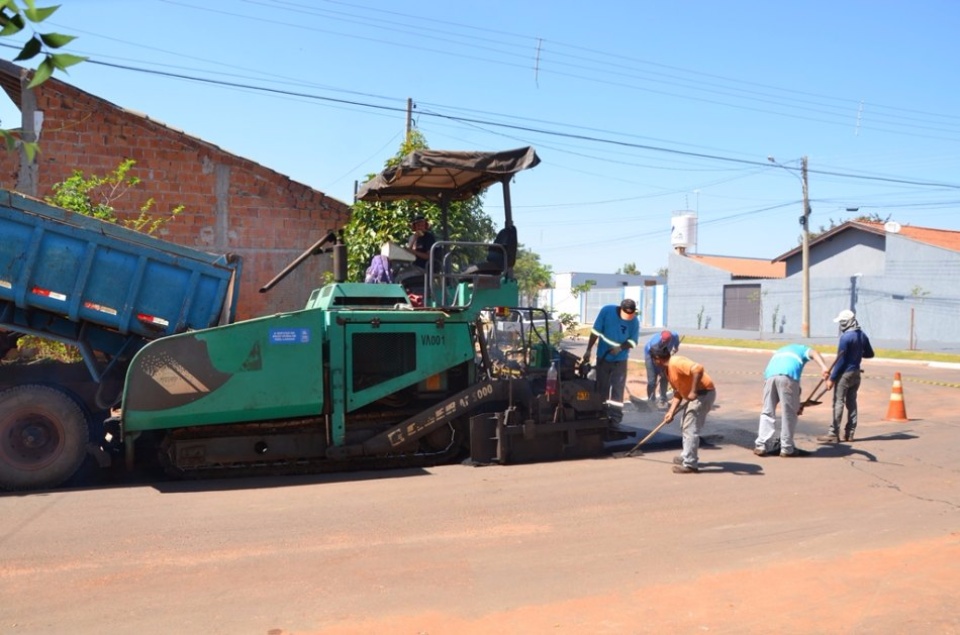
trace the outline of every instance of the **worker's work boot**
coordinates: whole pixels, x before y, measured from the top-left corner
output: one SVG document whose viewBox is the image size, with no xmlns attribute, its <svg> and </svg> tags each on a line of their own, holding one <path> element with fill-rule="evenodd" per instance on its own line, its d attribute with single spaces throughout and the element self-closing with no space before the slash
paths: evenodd
<svg viewBox="0 0 960 635">
<path fill-rule="evenodd" d="M 839 443 L 839 438 L 837 432 L 830 432 L 829 434 L 818 436 L 816 439 L 818 443 L 825 444 L 834 444 Z"/>
<path fill-rule="evenodd" d="M 844 434 L 843 440 L 846 442 L 850 442 L 854 441 L 854 431 L 852 430 L 847 430 Z"/>
</svg>

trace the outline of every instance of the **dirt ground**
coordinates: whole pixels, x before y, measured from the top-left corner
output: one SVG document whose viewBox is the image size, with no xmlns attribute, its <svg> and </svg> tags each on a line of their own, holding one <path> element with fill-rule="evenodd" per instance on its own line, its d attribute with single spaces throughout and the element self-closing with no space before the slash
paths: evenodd
<svg viewBox="0 0 960 635">
<path fill-rule="evenodd" d="M 928 633 L 960 633 L 960 618 L 956 611 L 956 600 L 944 590 L 960 588 L 960 531 L 951 535 L 892 548 L 865 551 L 837 558 L 811 558 L 782 562 L 758 568 L 698 574 L 671 584 L 656 584 L 609 594 L 491 613 L 471 619 L 438 611 L 371 620 L 315 631 L 327 635 L 363 635 L 383 633 L 486 635 L 490 633 L 757 633 L 870 633 L 877 634 Z M 270 635 L 289 635 L 280 629 Z"/>
</svg>

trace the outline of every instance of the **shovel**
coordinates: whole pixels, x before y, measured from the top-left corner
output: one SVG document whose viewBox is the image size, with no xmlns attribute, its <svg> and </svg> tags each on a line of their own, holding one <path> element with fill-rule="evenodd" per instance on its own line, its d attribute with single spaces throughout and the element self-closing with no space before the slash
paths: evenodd
<svg viewBox="0 0 960 635">
<path fill-rule="evenodd" d="M 818 395 L 817 391 L 824 383 L 824 378 L 821 378 L 812 391 L 811 396 L 802 402 L 799 407 L 797 412 L 798 416 L 802 414 L 806 406 L 818 405 L 823 402 L 819 401 L 828 390 L 825 386 Z M 831 372 L 837 360 L 835 358 L 829 368 L 827 373 Z"/>
<path fill-rule="evenodd" d="M 810 406 L 818 405 L 822 403 L 821 399 L 828 390 L 825 385 L 818 395 L 817 391 L 823 383 L 823 379 L 818 383 L 815 387 L 810 397 L 803 401 L 800 405 L 797 412 L 798 416 L 802 415 L 805 407 Z"/>
</svg>

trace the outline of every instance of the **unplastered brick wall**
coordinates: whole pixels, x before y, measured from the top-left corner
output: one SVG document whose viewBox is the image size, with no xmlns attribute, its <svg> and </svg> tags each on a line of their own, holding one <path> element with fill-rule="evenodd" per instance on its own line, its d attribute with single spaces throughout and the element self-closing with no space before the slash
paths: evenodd
<svg viewBox="0 0 960 635">
<path fill-rule="evenodd" d="M 234 253 L 244 259 L 237 316 L 241 319 L 303 308 L 312 290 L 322 284 L 322 275 L 329 267 L 329 258 L 311 258 L 265 294 L 258 291 L 290 262 L 332 230 L 342 228 L 349 219 L 350 206 L 254 162 L 224 151 L 215 145 L 92 96 L 58 80 L 50 80 L 33 91 L 37 110 L 44 114 L 39 140 L 41 149 L 31 178 L 24 179 L 17 152 L 0 153 L 0 186 L 42 198 L 52 192 L 52 186 L 79 169 L 86 175 L 110 173 L 126 158 L 137 161 L 131 173 L 143 181 L 115 204 L 121 217 L 137 217 L 140 207 L 153 198 L 152 214 L 164 214 L 180 204 L 185 210 L 155 234 L 164 240 L 216 254 Z"/>
</svg>

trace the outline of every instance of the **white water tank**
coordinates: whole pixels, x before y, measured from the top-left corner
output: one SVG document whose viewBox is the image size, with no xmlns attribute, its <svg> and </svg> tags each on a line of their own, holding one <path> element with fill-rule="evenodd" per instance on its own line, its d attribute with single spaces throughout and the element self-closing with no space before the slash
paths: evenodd
<svg viewBox="0 0 960 635">
<path fill-rule="evenodd" d="M 690 211 L 683 211 L 673 213 L 671 220 L 671 246 L 675 249 L 692 252 L 696 252 L 697 236 L 697 213 Z"/>
</svg>

